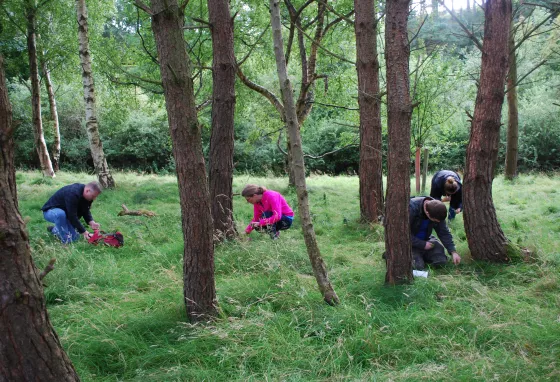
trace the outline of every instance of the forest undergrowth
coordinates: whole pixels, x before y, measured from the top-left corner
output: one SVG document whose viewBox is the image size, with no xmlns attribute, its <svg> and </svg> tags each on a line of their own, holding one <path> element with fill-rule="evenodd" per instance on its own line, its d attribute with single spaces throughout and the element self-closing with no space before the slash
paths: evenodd
<svg viewBox="0 0 560 382">
<path fill-rule="evenodd" d="M 17 172 L 19 209 L 27 224 L 35 264 L 42 269 L 52 257 L 56 258 L 56 268 L 44 280 L 48 312 L 62 343 L 83 381 L 343 381 L 490 381 L 560 380 L 560 176 L 529 173 L 509 182 L 500 176 L 494 181 L 493 194 L 498 218 L 508 239 L 526 249 L 524 259 L 508 266 L 474 262 L 469 255 L 461 214 L 449 225 L 463 263 L 429 271 L 428 279 L 417 278 L 412 285 L 392 287 L 384 286 L 385 266 L 380 254 L 384 251 L 383 226 L 359 224 L 358 177 L 311 176 L 308 181 L 311 209 L 320 248 L 341 303 L 337 308 L 325 305 L 318 290 L 305 248 L 299 220 L 276 241 L 254 232 L 250 241 L 242 234 L 239 240 L 217 245 L 215 255 L 217 293 L 220 315 L 213 323 L 188 324 L 183 301 L 182 261 L 183 243 L 176 177 L 114 173 L 118 188 L 106 191 L 93 203 L 92 214 L 105 231 L 120 230 L 126 240 L 123 249 L 89 245 L 81 242 L 64 247 L 48 235 L 40 208 L 52 193 L 68 183 L 92 181 L 93 177 L 84 173 L 61 173 L 54 179 L 43 178 L 38 172 Z M 287 188 L 287 178 L 235 177 L 234 192 L 239 193 L 246 183 L 255 183 L 282 192 L 292 207 L 296 207 L 296 192 Z M 234 215 L 240 234 L 252 216 L 252 206 L 236 195 Z M 129 208 L 155 211 L 156 217 L 117 216 L 123 203 Z"/>
</svg>

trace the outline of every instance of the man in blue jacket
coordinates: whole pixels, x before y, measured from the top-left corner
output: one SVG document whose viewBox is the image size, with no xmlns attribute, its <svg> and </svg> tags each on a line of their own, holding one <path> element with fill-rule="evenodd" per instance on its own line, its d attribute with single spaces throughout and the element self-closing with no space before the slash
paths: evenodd
<svg viewBox="0 0 560 382">
<path fill-rule="evenodd" d="M 45 220 L 54 223 L 54 227 L 50 225 L 47 229 L 65 244 L 78 240 L 81 234 L 87 241 L 91 235 L 80 222 L 81 217 L 93 229 L 99 229 L 100 225 L 94 221 L 90 211 L 92 203 L 101 192 L 101 187 L 98 182 L 91 182 L 86 185 L 77 183 L 66 186 L 60 189 L 43 205 L 42 209 Z"/>
<path fill-rule="evenodd" d="M 411 234 L 412 252 L 414 269 L 419 270 L 425 269 L 425 264 L 431 264 L 435 266 L 439 266 L 447 263 L 448 259 L 445 253 L 445 248 L 449 252 L 455 265 L 460 264 L 461 258 L 455 248 L 452 236 L 445 222 L 447 211 L 445 204 L 430 197 L 416 197 L 410 199 L 409 206 L 409 218 Z M 434 229 L 438 237 L 439 241 L 431 234 Z"/>
</svg>

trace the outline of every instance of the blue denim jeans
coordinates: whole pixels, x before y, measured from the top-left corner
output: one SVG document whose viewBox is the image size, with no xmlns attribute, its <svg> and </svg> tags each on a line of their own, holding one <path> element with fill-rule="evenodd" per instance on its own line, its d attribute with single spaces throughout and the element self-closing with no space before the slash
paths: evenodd
<svg viewBox="0 0 560 382">
<path fill-rule="evenodd" d="M 55 226 L 52 232 L 63 243 L 67 244 L 75 241 L 79 239 L 80 235 L 72 225 L 70 221 L 67 218 L 66 213 L 63 209 L 54 208 L 43 212 L 43 215 L 46 220 L 54 224 Z"/>
<path fill-rule="evenodd" d="M 449 207 L 448 221 L 449 220 L 453 220 L 455 218 L 456 214 L 455 209 L 451 207 Z"/>
<path fill-rule="evenodd" d="M 285 230 L 289 229 L 292 225 L 293 221 L 293 217 L 289 217 L 283 214 L 280 220 L 274 224 L 264 227 L 260 227 L 261 231 L 265 231 L 270 234 L 271 238 L 277 237 L 280 230 Z M 270 211 L 264 211 L 261 217 L 264 218 L 262 219 L 271 217 L 274 214 Z"/>
</svg>

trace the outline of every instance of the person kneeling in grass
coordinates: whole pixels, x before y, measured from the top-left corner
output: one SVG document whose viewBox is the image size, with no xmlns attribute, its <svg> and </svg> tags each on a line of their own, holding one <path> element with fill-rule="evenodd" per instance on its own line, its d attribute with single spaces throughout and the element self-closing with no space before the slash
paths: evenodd
<svg viewBox="0 0 560 382">
<path fill-rule="evenodd" d="M 247 184 L 242 192 L 242 196 L 246 199 L 248 203 L 253 204 L 254 212 L 253 218 L 245 230 L 246 234 L 250 234 L 255 229 L 262 231 L 268 232 L 273 240 L 279 239 L 280 230 L 285 230 L 290 228 L 293 221 L 294 213 L 282 195 L 276 191 L 268 190 L 263 187 L 251 184 Z"/>
<path fill-rule="evenodd" d="M 444 248 L 451 254 L 453 262 L 456 266 L 460 263 L 461 259 L 455 248 L 452 236 L 445 222 L 447 214 L 447 209 L 444 203 L 438 200 L 435 200 L 430 197 L 415 197 L 410 199 L 409 206 L 409 217 L 411 236 L 413 263 L 413 268 L 417 270 L 425 270 L 425 264 L 431 264 L 434 266 L 440 266 L 446 264 L 448 260 Z M 435 230 L 440 242 L 432 234 L 432 230 Z"/>
<path fill-rule="evenodd" d="M 99 229 L 100 225 L 94 221 L 90 211 L 91 206 L 93 202 L 101 192 L 101 185 L 97 182 L 91 182 L 86 185 L 77 183 L 62 187 L 43 205 L 42 209 L 45 220 L 53 223 L 56 225 L 47 227 L 48 231 L 56 236 L 62 243 L 67 244 L 78 240 L 81 234 L 87 241 L 91 235 L 83 226 L 80 221 L 82 217 L 87 224 L 93 229 Z"/>
</svg>

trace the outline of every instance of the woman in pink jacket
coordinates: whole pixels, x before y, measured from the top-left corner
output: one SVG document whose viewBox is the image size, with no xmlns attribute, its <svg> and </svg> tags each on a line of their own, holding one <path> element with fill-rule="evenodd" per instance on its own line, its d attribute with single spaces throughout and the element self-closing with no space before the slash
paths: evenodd
<svg viewBox="0 0 560 382">
<path fill-rule="evenodd" d="M 279 193 L 256 185 L 250 184 L 245 186 L 242 192 L 242 196 L 250 203 L 254 205 L 254 216 L 245 231 L 248 235 L 255 229 L 268 232 L 273 240 L 278 239 L 281 230 L 285 230 L 291 227 L 293 221 L 294 213 L 283 196 Z"/>
</svg>

